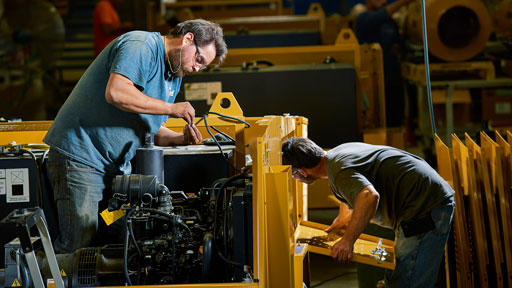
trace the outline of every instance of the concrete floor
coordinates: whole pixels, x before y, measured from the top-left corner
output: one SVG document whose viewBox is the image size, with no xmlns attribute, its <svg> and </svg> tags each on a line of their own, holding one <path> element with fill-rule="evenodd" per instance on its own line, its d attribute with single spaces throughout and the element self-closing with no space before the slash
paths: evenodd
<svg viewBox="0 0 512 288">
<path fill-rule="evenodd" d="M 310 253 L 310 275 L 311 285 L 309 288 L 317 287 L 324 288 L 337 288 L 342 287 L 355 288 L 359 287 L 358 280 L 358 275 L 357 264 L 352 262 L 350 263 L 339 263 L 328 256 Z"/>
</svg>

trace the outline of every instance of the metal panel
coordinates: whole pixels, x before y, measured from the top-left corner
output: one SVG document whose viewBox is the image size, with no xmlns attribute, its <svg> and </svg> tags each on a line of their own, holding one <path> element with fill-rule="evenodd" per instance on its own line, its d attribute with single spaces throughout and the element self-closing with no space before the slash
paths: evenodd
<svg viewBox="0 0 512 288">
<path fill-rule="evenodd" d="M 18 156 L 0 157 L 0 220 L 8 215 L 12 210 L 17 209 L 29 208 L 41 205 L 45 207 L 45 212 L 48 216 L 48 223 L 51 234 L 54 238 L 58 231 L 54 214 L 55 211 L 50 211 L 50 205 L 49 201 L 54 201 L 49 197 L 53 198 L 53 193 L 44 189 L 41 194 L 43 203 L 38 202 L 38 175 L 39 171 L 34 162 L 30 157 Z M 7 223 L 0 227 L 2 231 L 0 238 L 0 268 L 4 268 L 4 245 L 8 243 L 18 236 L 14 223 Z"/>
<path fill-rule="evenodd" d="M 332 148 L 342 143 L 360 140 L 357 121 L 358 117 L 355 89 L 355 71 L 352 65 L 344 64 L 314 64 L 310 65 L 301 65 L 262 67 L 256 70 L 249 69 L 245 70 L 233 67 L 220 68 L 219 71 L 212 71 L 184 76 L 182 88 L 192 83 L 222 82 L 222 91 L 230 92 L 234 94 L 246 117 L 265 115 L 281 115 L 285 113 L 307 117 L 309 121 L 308 129 L 310 138 L 324 148 Z M 196 115 L 199 116 L 207 112 L 209 108 L 205 100 L 192 100 L 186 89 L 184 93 L 179 93 L 175 102 L 189 100 L 196 110 Z M 204 95 L 204 99 L 211 95 Z"/>
</svg>

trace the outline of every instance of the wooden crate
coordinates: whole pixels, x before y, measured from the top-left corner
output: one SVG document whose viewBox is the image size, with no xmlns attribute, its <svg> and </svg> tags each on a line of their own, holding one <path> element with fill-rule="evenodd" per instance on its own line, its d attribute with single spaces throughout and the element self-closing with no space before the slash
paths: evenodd
<svg viewBox="0 0 512 288">
<path fill-rule="evenodd" d="M 482 91 L 482 120 L 491 122 L 492 126 L 512 126 L 512 89 L 486 89 Z"/>
<path fill-rule="evenodd" d="M 441 63 L 433 63 L 429 64 L 431 81 L 454 79 L 460 80 L 471 79 L 481 79 L 490 80 L 495 79 L 495 69 L 493 63 L 490 61 L 477 61 L 475 62 L 463 62 Z M 426 80 L 425 65 L 407 62 L 403 62 L 401 68 L 403 77 L 411 81 L 418 83 L 425 84 Z"/>
<path fill-rule="evenodd" d="M 455 126 L 461 127 L 467 124 L 471 119 L 471 106 L 472 102 L 470 93 L 469 89 L 454 89 L 452 97 L 453 109 L 453 122 Z M 447 120 L 446 117 L 446 89 L 432 89 L 432 98 L 434 110 L 434 115 L 436 123 L 436 126 L 442 127 L 446 127 Z"/>
</svg>

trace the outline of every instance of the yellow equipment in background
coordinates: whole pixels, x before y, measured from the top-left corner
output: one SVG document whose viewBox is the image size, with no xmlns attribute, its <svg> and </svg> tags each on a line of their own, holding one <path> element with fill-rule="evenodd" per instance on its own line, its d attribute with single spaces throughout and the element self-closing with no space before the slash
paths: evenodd
<svg viewBox="0 0 512 288">
<path fill-rule="evenodd" d="M 499 3 L 495 9 L 493 15 L 493 27 L 496 34 L 497 39 L 501 41 L 506 45 L 509 50 L 512 49 L 512 16 L 511 18 L 512 10 L 512 0 L 504 0 L 499 2 Z"/>
<path fill-rule="evenodd" d="M 463 61 L 468 60 L 474 57 L 484 49 L 491 32 L 491 21 L 489 13 L 485 5 L 479 0 L 427 0 L 425 3 L 427 32 L 429 51 L 438 58 L 447 61 Z M 422 27 L 422 12 L 420 2 L 409 5 L 407 24 L 407 33 L 409 37 L 417 40 L 420 44 L 423 38 Z"/>
<path fill-rule="evenodd" d="M 307 186 L 294 180 L 291 176 L 290 166 L 281 166 L 281 144 L 287 138 L 297 136 L 307 137 L 308 119 L 298 116 L 282 116 L 244 117 L 242 111 L 232 93 L 219 93 L 216 98 L 210 111 L 242 119 L 250 124 L 248 128 L 227 118 L 212 114 L 208 119 L 208 125 L 213 125 L 236 140 L 234 163 L 237 168 L 249 167 L 253 182 L 252 203 L 253 250 L 252 277 L 258 282 L 244 283 L 207 283 L 180 285 L 159 285 L 158 287 L 292 287 L 301 288 L 304 280 L 303 269 L 308 269 L 307 264 L 308 251 L 329 255 L 329 247 L 343 236 L 341 234 L 327 234 L 319 224 L 307 222 L 308 217 L 307 204 Z M 393 242 L 362 234 L 354 248 L 354 261 L 360 262 L 381 267 L 393 269 L 395 264 Z M 0 126 L 0 146 L 15 141 L 19 143 L 27 141 L 34 143 L 42 143 L 45 132 L 52 122 L 36 122 L 22 123 L 10 123 Z M 181 131 L 186 123 L 181 119 L 169 119 L 166 126 L 177 131 Z M 196 118 L 197 124 L 202 134 L 207 136 L 204 118 Z M 231 104 L 222 106 L 226 101 Z M 150 285 L 140 287 L 152 287 Z"/>
<path fill-rule="evenodd" d="M 360 45 L 351 29 L 342 29 L 333 45 L 286 47 L 252 48 L 229 49 L 229 55 L 222 66 L 237 66 L 241 67 L 244 63 L 255 63 L 260 60 L 266 61 L 275 65 L 293 65 L 319 63 L 323 63 L 327 61 L 334 61 L 338 63 L 353 64 L 356 72 L 356 93 L 358 109 L 358 131 L 362 132 L 364 128 L 381 128 L 386 127 L 385 116 L 384 84 L 382 50 L 379 44 Z M 363 98 L 368 106 L 363 110 Z"/>
</svg>

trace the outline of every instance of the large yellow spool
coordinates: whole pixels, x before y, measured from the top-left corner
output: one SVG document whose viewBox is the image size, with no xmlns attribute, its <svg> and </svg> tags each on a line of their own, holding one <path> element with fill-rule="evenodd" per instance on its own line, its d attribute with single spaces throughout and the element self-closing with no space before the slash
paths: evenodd
<svg viewBox="0 0 512 288">
<path fill-rule="evenodd" d="M 446 61 L 465 61 L 474 57 L 484 49 L 491 33 L 491 22 L 487 7 L 480 0 L 426 0 L 425 6 L 426 16 L 426 23 L 429 51 L 436 57 Z M 407 22 L 407 33 L 409 37 L 422 42 L 422 16 L 420 3 L 410 4 Z"/>
</svg>

